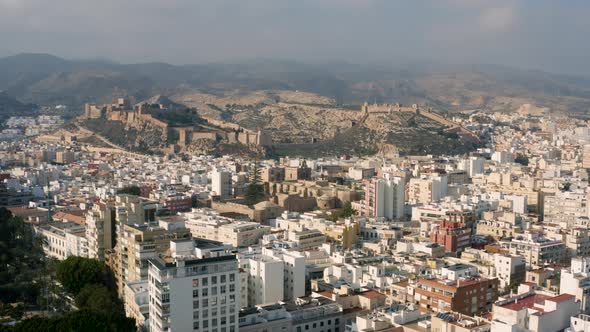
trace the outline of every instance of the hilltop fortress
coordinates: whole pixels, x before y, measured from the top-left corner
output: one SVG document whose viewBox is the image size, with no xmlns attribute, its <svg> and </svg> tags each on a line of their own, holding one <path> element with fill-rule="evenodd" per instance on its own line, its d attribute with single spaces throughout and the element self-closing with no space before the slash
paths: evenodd
<svg viewBox="0 0 590 332">
<path fill-rule="evenodd" d="M 417 114 L 439 123 L 447 127 L 446 131 L 451 132 L 455 132 L 464 138 L 468 137 L 472 139 L 479 140 L 478 136 L 470 130 L 464 127 L 459 123 L 455 122 L 436 112 L 429 108 L 422 109 L 419 105 L 413 104 L 410 106 L 404 106 L 399 103 L 391 104 L 373 104 L 371 105 L 366 102 L 361 107 L 362 117 L 365 118 L 371 114 L 392 114 L 396 112 L 405 112 Z"/>
<path fill-rule="evenodd" d="M 147 124 L 160 129 L 164 132 L 173 131 L 178 140 L 169 148 L 177 151 L 182 149 L 199 140 L 207 140 L 215 142 L 237 143 L 249 146 L 263 147 L 272 146 L 272 140 L 270 135 L 261 130 L 256 131 L 244 128 L 236 124 L 208 117 L 201 117 L 205 121 L 196 125 L 186 126 L 178 126 L 156 118 L 158 112 L 174 112 L 161 104 L 156 104 L 142 103 L 132 106 L 126 98 L 118 98 L 111 104 L 107 104 L 99 105 L 91 103 L 85 104 L 83 119 L 104 119 L 108 121 L 118 121 L 124 123 L 126 126 L 140 128 Z"/>
<path fill-rule="evenodd" d="M 405 106 L 399 103 L 391 104 L 385 103 L 387 104 L 369 104 L 366 102 L 361 106 L 361 110 L 363 114 L 374 113 L 385 113 L 402 112 L 406 112 L 419 113 L 420 111 L 418 104 L 413 104 L 411 107 Z"/>
</svg>

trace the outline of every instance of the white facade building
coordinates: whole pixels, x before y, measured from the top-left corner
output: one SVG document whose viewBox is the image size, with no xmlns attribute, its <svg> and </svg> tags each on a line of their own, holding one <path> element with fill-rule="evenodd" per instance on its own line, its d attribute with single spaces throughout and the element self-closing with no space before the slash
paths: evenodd
<svg viewBox="0 0 590 332">
<path fill-rule="evenodd" d="M 171 248 L 172 257 L 154 259 L 150 260 L 149 276 L 148 280 L 150 297 L 149 312 L 149 329 L 154 332 L 175 331 L 220 331 L 235 332 L 238 328 L 238 315 L 240 304 L 238 263 L 234 255 L 229 255 L 224 252 L 209 252 L 204 256 L 194 249 L 193 242 L 189 241 L 171 241 Z"/>
<path fill-rule="evenodd" d="M 215 169 L 212 173 L 211 177 L 211 181 L 212 185 L 211 184 L 212 191 L 215 195 L 220 196 L 221 199 L 229 199 L 232 195 L 232 182 L 231 173 L 226 171 L 222 171 Z"/>
<path fill-rule="evenodd" d="M 577 257 L 571 259 L 571 267 L 568 269 L 564 269 L 561 271 L 560 284 L 560 294 L 570 294 L 575 296 L 577 301 L 581 301 L 581 311 L 584 313 L 590 313 L 590 257 Z"/>
</svg>

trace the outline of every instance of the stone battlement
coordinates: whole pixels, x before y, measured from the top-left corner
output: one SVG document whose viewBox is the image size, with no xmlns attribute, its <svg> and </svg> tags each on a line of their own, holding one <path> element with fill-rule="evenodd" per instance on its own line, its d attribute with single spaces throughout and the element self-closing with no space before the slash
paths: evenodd
<svg viewBox="0 0 590 332">
<path fill-rule="evenodd" d="M 403 105 L 399 103 L 391 104 L 368 104 L 366 101 L 361 107 L 361 111 L 364 113 L 388 113 L 388 114 L 396 112 L 406 112 L 419 113 L 419 107 L 416 103 L 409 107 Z"/>
</svg>

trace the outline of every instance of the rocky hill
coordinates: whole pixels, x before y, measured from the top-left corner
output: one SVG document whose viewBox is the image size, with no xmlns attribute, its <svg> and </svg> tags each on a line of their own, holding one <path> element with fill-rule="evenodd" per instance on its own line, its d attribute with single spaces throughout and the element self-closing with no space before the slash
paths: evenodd
<svg viewBox="0 0 590 332">
<path fill-rule="evenodd" d="M 456 135 L 447 132 L 448 126 L 432 120 L 422 115 L 409 112 L 375 113 L 364 114 L 358 106 L 339 106 L 334 99 L 307 92 L 289 91 L 257 91 L 251 92 L 231 91 L 226 95 L 216 95 L 200 93 L 176 94 L 172 99 L 193 107 L 204 117 L 222 119 L 252 130 L 263 130 L 271 135 L 274 145 L 271 153 L 278 155 L 291 155 L 298 154 L 308 156 L 349 153 L 364 154 L 376 152 L 382 144 L 388 144 L 403 154 L 444 153 L 462 153 L 472 150 L 476 145 L 474 140 L 458 140 Z"/>
<path fill-rule="evenodd" d="M 359 111 L 362 102 L 414 104 L 425 105 L 441 112 L 449 112 L 479 109 L 498 111 L 515 111 L 528 104 L 555 112 L 574 112 L 585 114 L 590 107 L 590 79 L 486 65 L 472 66 L 452 66 L 428 64 L 390 65 L 356 65 L 345 63 L 306 64 L 289 61 L 253 61 L 236 64 L 171 65 L 162 63 L 120 64 L 104 61 L 73 61 L 42 54 L 23 54 L 0 59 L 0 90 L 24 103 L 49 104 L 63 104 L 80 113 L 84 102 L 109 103 L 116 97 L 128 97 L 135 103 L 145 101 L 175 110 L 193 109 L 204 119 L 213 119 L 253 131 L 263 130 L 271 135 L 274 147 L 270 153 L 287 154 L 339 153 L 345 150 L 368 154 L 383 144 L 405 153 L 430 153 L 463 152 L 473 148 L 472 142 L 457 139 L 448 130 L 448 126 L 418 114 L 372 114 L 366 117 Z M 133 143 L 135 149 L 142 149 L 151 143 L 140 140 L 141 127 L 137 133 L 122 139 Z M 24 106 L 7 106 L 15 101 L 0 101 L 0 116 Z M 160 121 L 178 121 L 179 117 L 170 118 L 161 113 Z M 210 146 L 199 138 L 196 150 Z"/>
</svg>

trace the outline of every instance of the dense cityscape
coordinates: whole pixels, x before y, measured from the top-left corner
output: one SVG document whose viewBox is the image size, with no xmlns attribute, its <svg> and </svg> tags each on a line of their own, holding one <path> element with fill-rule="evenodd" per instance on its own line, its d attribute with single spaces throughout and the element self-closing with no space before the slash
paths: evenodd
<svg viewBox="0 0 590 332">
<path fill-rule="evenodd" d="M 585 121 L 550 114 L 545 108 L 522 107 L 517 113 L 471 111 L 467 116 L 453 118 L 451 129 L 465 132 L 481 141 L 479 149 L 465 155 L 398 155 L 394 150 L 369 156 L 344 155 L 318 158 L 283 157 L 276 159 L 231 155 L 143 154 L 83 143 L 59 116 L 9 117 L 0 147 L 0 200 L 4 245 L 17 249 L 2 262 L 9 273 L 18 260 L 34 260 L 25 267 L 27 278 L 17 278 L 1 288 L 4 325 L 49 324 L 57 319 L 76 323 L 72 315 L 85 313 L 95 318 L 112 317 L 111 328 L 153 331 L 329 331 L 586 331 L 590 324 L 590 253 L 588 175 L 590 164 L 590 128 Z"/>
<path fill-rule="evenodd" d="M 104 0 L 0 0 L 0 332 L 590 332 L 590 43 L 590 1 L 586 0 Z"/>
</svg>

